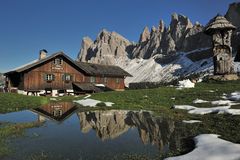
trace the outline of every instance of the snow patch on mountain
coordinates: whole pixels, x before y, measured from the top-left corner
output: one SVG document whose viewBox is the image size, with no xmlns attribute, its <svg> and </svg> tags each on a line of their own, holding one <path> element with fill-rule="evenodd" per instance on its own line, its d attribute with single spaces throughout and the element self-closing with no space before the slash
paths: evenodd
<svg viewBox="0 0 240 160">
<path fill-rule="evenodd" d="M 190 51 L 192 52 L 185 52 L 187 53 L 181 52 L 176 54 L 176 56 L 175 60 L 171 62 L 166 64 L 162 64 L 157 62 L 156 57 L 152 57 L 148 59 L 140 59 L 134 58 L 136 59 L 131 60 L 126 64 L 117 64 L 119 65 L 133 76 L 134 77 L 127 77 L 125 81 L 125 82 L 128 86 L 129 83 L 146 82 L 169 82 L 173 80 L 177 79 L 181 76 L 187 76 L 194 73 L 203 73 L 203 74 L 207 72 L 211 74 L 213 71 L 213 65 L 212 58 L 203 59 L 195 62 L 194 62 L 186 56 L 194 51 Z M 209 48 L 205 48 L 201 50 L 203 51 L 208 49 Z"/>
</svg>

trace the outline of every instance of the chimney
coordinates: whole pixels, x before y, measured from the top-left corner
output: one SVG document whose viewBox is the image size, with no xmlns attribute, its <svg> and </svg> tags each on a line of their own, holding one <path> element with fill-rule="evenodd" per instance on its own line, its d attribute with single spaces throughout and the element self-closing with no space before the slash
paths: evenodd
<svg viewBox="0 0 240 160">
<path fill-rule="evenodd" d="M 46 58 L 48 52 L 46 51 L 48 50 L 43 49 L 41 51 L 40 49 L 39 56 L 39 60 Z"/>
</svg>

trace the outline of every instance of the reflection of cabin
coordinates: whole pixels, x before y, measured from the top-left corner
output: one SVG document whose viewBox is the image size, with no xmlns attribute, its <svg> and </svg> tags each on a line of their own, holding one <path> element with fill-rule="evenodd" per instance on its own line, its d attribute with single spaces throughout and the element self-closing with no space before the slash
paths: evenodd
<svg viewBox="0 0 240 160">
<path fill-rule="evenodd" d="M 43 106 L 39 108 L 33 109 L 32 111 L 38 114 L 38 117 L 40 122 L 45 121 L 45 119 L 53 120 L 58 122 L 62 122 L 63 121 L 72 115 L 77 109 L 77 108 L 73 103 L 69 102 L 59 102 L 61 103 L 50 104 Z"/>
<path fill-rule="evenodd" d="M 46 56 L 46 51 L 42 50 L 40 53 L 40 58 L 32 62 L 21 67 L 15 69 L 6 73 L 5 74 L 7 78 L 8 89 L 15 88 L 20 91 L 26 93 L 28 92 L 37 93 L 41 91 L 49 92 L 50 94 L 53 92 L 57 93 L 57 91 L 64 91 L 73 89 L 73 83 L 77 86 L 86 83 L 96 86 L 97 84 L 101 84 L 113 90 L 124 90 L 125 87 L 124 82 L 124 78 L 131 75 L 119 67 L 115 66 L 103 65 L 86 63 L 74 61 L 69 57 L 62 52 L 56 53 L 50 56 Z M 94 92 L 94 90 L 91 91 Z"/>
</svg>

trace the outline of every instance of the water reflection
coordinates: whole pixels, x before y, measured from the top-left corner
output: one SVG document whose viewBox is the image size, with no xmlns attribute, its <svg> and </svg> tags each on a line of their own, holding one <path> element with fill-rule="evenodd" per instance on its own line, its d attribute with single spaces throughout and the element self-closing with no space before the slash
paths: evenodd
<svg viewBox="0 0 240 160">
<path fill-rule="evenodd" d="M 48 119 L 59 122 L 62 122 L 72 115 L 77 109 L 77 108 L 73 103 L 69 102 L 58 102 L 60 103 L 55 103 L 46 105 L 39 108 L 33 109 L 32 111 L 38 114 L 38 121 L 42 122 L 47 120 Z"/>
<path fill-rule="evenodd" d="M 154 117 L 150 112 L 144 111 L 136 112 L 132 111 L 118 110 L 112 110 L 108 111 L 101 111 L 81 112 L 77 113 L 79 117 L 81 130 L 84 133 L 88 133 L 91 129 L 95 130 L 97 135 L 101 140 L 112 139 L 116 138 L 121 135 L 127 131 L 131 128 L 137 128 L 141 141 L 145 144 L 152 144 L 157 145 L 161 152 L 167 152 L 169 149 L 169 145 L 170 139 L 174 131 L 175 125 L 174 121 L 169 119 L 158 117 Z"/>
<path fill-rule="evenodd" d="M 166 153 L 170 150 L 172 151 L 177 149 L 180 145 L 181 135 L 179 131 L 179 123 L 169 118 L 155 116 L 151 112 L 145 111 L 113 110 L 81 111 L 81 108 L 77 108 L 73 103 L 65 102 L 50 104 L 30 111 L 26 111 L 24 118 L 24 122 L 28 116 L 30 121 L 37 120 L 45 123 L 44 127 L 30 129 L 27 134 L 31 137 L 34 135 L 40 135 L 35 138 L 19 138 L 16 143 L 12 143 L 14 147 L 19 148 L 9 159 L 26 159 L 21 155 L 27 155 L 27 156 L 44 151 L 51 154 L 49 155 L 59 155 L 65 159 L 106 159 L 110 159 L 114 156 L 129 154 L 143 154 L 151 157 L 157 155 Z M 5 115 L 4 120 L 15 118 L 21 116 L 24 112 L 20 112 L 9 116 Z"/>
<path fill-rule="evenodd" d="M 113 110 L 109 111 L 102 111 L 84 112 L 80 112 L 76 114 L 78 115 L 80 122 L 80 127 L 82 132 L 84 133 L 88 133 L 91 129 L 95 130 L 98 137 L 102 140 L 108 139 L 112 139 L 116 138 L 127 131 L 131 126 L 126 123 L 127 115 L 128 111 L 118 110 Z"/>
<path fill-rule="evenodd" d="M 96 134 L 101 140 L 114 139 L 118 137 L 126 132 L 131 128 L 137 128 L 139 136 L 143 144 L 151 144 L 157 146 L 161 152 L 166 153 L 169 149 L 170 142 L 174 132 L 175 127 L 175 123 L 173 120 L 161 117 L 157 117 L 153 116 L 151 112 L 145 111 L 138 111 L 116 110 L 95 111 L 91 111 L 85 112 L 77 111 L 77 107 L 71 102 L 61 102 L 43 106 L 43 107 L 32 110 L 34 112 L 38 114 L 38 121 L 43 122 L 47 119 L 59 122 L 62 122 L 75 113 L 76 113 L 79 119 L 80 123 L 80 128 L 82 133 L 87 133 L 93 129 L 96 133 Z"/>
</svg>

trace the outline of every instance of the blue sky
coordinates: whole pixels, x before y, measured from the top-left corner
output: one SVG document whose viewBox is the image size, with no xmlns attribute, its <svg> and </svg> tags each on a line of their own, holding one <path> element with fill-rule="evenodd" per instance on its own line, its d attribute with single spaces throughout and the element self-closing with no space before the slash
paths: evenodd
<svg viewBox="0 0 240 160">
<path fill-rule="evenodd" d="M 40 49 L 46 49 L 50 54 L 59 51 L 63 51 L 75 60 L 80 48 L 81 41 L 84 36 L 88 36 L 94 39 L 101 29 L 105 28 L 110 31 L 116 31 L 131 41 L 137 41 L 141 32 L 145 26 L 149 26 L 158 25 L 159 20 L 163 19 L 166 24 L 169 24 L 171 15 L 174 12 L 188 16 L 192 22 L 198 21 L 204 25 L 214 16 L 218 13 L 225 14 L 230 3 L 240 1 L 232 0 L 0 0 L 0 72 L 4 72 L 8 70 L 38 58 L 38 53 Z"/>
</svg>

